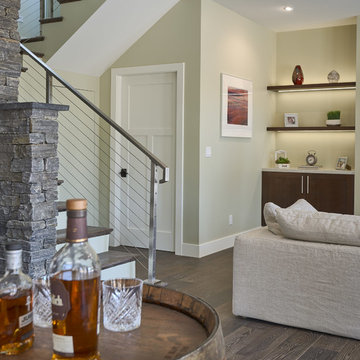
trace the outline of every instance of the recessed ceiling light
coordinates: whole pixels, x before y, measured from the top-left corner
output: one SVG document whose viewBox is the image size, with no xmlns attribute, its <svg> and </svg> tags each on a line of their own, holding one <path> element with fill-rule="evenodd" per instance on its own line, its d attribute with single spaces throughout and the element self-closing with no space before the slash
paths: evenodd
<svg viewBox="0 0 360 360">
<path fill-rule="evenodd" d="M 293 7 L 289 6 L 284 6 L 283 9 L 284 11 L 289 12 L 293 11 L 295 9 Z"/>
</svg>

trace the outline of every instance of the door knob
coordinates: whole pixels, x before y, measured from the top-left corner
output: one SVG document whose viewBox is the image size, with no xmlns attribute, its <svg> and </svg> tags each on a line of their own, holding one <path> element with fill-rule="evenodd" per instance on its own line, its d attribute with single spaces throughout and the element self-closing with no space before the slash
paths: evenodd
<svg viewBox="0 0 360 360">
<path fill-rule="evenodd" d="M 120 172 L 120 176 L 124 178 L 125 176 L 126 178 L 128 173 L 126 168 L 122 168 Z"/>
</svg>

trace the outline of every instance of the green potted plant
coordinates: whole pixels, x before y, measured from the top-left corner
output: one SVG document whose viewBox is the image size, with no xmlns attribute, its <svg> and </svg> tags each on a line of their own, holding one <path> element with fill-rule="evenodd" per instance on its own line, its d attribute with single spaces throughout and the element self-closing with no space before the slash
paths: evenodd
<svg viewBox="0 0 360 360">
<path fill-rule="evenodd" d="M 279 168 L 288 168 L 290 167 L 290 163 L 289 159 L 285 157 L 279 156 L 275 161 L 275 162 Z"/>
<path fill-rule="evenodd" d="M 340 110 L 336 110 L 332 111 L 329 111 L 327 114 L 327 118 L 326 125 L 329 126 L 340 126 L 341 122 L 340 117 Z"/>
</svg>

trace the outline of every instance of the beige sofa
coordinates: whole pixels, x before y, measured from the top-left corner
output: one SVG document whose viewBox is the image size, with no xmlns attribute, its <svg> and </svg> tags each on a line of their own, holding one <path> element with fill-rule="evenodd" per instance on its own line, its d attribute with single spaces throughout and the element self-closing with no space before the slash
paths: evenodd
<svg viewBox="0 0 360 360">
<path fill-rule="evenodd" d="M 360 217 L 345 215 L 321 213 L 315 211 L 288 210 L 277 208 L 276 219 L 281 231 L 291 235 L 275 234 L 265 227 L 241 234 L 236 238 L 234 248 L 233 296 L 233 314 L 241 316 L 255 318 L 291 326 L 309 329 L 327 333 L 360 339 Z M 281 212 L 285 213 L 285 220 L 291 223 L 282 223 Z M 340 237 L 341 244 L 333 242 Z M 311 241 L 311 235 L 317 241 Z M 272 226 L 269 221 L 270 227 L 276 233 Z M 293 239 L 301 237 L 305 239 Z"/>
</svg>

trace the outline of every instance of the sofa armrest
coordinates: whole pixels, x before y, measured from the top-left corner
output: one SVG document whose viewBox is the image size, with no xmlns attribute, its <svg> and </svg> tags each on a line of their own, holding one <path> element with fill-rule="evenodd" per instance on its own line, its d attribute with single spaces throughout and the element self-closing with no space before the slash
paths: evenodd
<svg viewBox="0 0 360 360">
<path fill-rule="evenodd" d="M 270 233 L 265 227 L 257 230 L 240 235 L 236 238 L 234 246 L 233 283 L 233 314 L 299 327 L 360 339 L 360 248 L 355 246 L 339 245 L 287 239 Z"/>
</svg>

